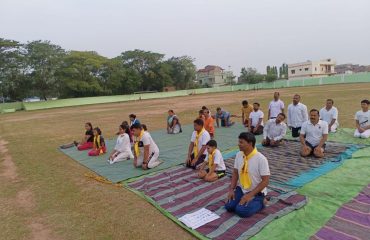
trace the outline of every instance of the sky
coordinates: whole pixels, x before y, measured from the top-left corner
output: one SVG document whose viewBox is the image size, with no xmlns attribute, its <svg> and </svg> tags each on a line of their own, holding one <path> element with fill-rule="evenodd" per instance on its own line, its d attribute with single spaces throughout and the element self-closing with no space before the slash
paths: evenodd
<svg viewBox="0 0 370 240">
<path fill-rule="evenodd" d="M 275 65 L 279 67 L 282 63 L 293 63 L 330 58 L 336 60 L 337 64 L 354 63 L 370 65 L 370 0 L 364 0 L 216 0 L 78 0 L 0 0 L 0 37 L 25 42 L 33 40 L 49 40 L 67 50 L 96 51 L 105 57 L 114 57 L 125 51 L 137 49 L 162 53 L 167 57 L 188 55 L 196 59 L 195 63 L 199 69 L 207 65 L 218 65 L 226 69 L 230 69 L 238 76 L 242 67 L 254 67 L 264 73 L 267 65 Z"/>
</svg>

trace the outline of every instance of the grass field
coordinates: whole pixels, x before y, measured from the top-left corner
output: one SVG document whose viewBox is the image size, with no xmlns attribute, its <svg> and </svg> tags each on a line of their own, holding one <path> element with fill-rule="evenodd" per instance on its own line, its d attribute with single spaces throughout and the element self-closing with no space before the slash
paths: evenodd
<svg viewBox="0 0 370 240">
<path fill-rule="evenodd" d="M 1 157 L 0 176 L 0 227 L 1 239 L 193 239 L 193 237 L 161 214 L 152 206 L 134 194 L 122 188 L 97 182 L 83 176 L 90 171 L 59 152 L 56 148 L 62 144 L 82 137 L 84 122 L 89 121 L 102 129 L 105 137 L 112 138 L 120 122 L 126 120 L 129 113 L 136 113 L 141 121 L 148 125 L 149 130 L 164 128 L 167 109 L 174 109 L 180 117 L 183 124 L 191 123 L 202 105 L 209 106 L 214 113 L 217 106 L 223 107 L 234 114 L 240 114 L 241 101 L 247 98 L 250 102 L 259 101 L 267 116 L 266 106 L 272 97 L 274 90 L 262 90 L 214 94 L 110 104 L 106 104 L 29 112 L 22 112 L 0 115 L 0 153 Z M 353 114 L 360 109 L 360 101 L 365 98 L 369 98 L 370 83 L 358 84 L 328 85 L 324 86 L 280 89 L 281 95 L 287 106 L 295 92 L 301 94 L 303 102 L 310 108 L 322 108 L 326 98 L 333 98 L 339 110 L 339 120 L 341 127 L 354 127 Z M 186 142 L 183 148 L 187 148 Z"/>
</svg>

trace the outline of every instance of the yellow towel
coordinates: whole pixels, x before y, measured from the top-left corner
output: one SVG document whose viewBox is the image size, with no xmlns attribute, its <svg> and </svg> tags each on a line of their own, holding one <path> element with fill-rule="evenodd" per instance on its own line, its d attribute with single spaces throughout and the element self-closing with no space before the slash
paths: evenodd
<svg viewBox="0 0 370 240">
<path fill-rule="evenodd" d="M 248 169 L 248 161 L 257 153 L 257 149 L 255 147 L 254 150 L 247 156 L 246 157 L 244 153 L 243 155 L 244 163 L 242 170 L 240 174 L 240 182 L 242 186 L 244 189 L 248 189 L 250 188 L 252 184 L 252 180 L 249 174 Z"/>
</svg>

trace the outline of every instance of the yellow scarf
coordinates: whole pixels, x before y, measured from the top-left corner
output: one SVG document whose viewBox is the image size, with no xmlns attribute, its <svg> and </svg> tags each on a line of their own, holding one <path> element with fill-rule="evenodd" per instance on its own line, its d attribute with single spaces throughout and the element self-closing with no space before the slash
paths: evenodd
<svg viewBox="0 0 370 240">
<path fill-rule="evenodd" d="M 139 157 L 140 153 L 139 146 L 139 142 L 143 135 L 145 131 L 143 130 L 142 130 L 139 136 L 140 137 L 137 137 L 135 142 L 134 149 L 136 156 L 137 157 Z"/>
<path fill-rule="evenodd" d="M 208 166 L 210 170 L 211 168 L 214 164 L 214 155 L 216 151 L 216 148 L 210 155 L 209 153 L 208 160 Z"/>
<path fill-rule="evenodd" d="M 99 153 L 99 154 L 103 154 L 104 153 L 102 148 L 101 147 L 101 139 L 100 141 L 101 136 L 99 134 L 98 136 L 94 136 L 94 144 L 96 149 L 101 151 Z"/>
<path fill-rule="evenodd" d="M 247 156 L 246 157 L 243 153 L 244 165 L 240 174 L 240 182 L 242 186 L 244 189 L 248 189 L 250 188 L 252 184 L 252 180 L 249 174 L 248 169 L 248 161 L 257 153 L 257 149 L 255 147 L 254 150 Z"/>
<path fill-rule="evenodd" d="M 193 148 L 194 157 L 197 157 L 198 155 L 198 146 L 199 138 L 203 133 L 205 131 L 204 127 L 199 133 L 197 131 L 196 138 L 194 144 L 194 150 Z"/>
</svg>

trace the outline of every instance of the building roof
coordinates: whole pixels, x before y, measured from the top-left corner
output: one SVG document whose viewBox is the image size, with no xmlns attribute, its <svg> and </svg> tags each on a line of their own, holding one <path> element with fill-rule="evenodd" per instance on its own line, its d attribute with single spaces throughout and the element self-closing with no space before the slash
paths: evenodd
<svg viewBox="0 0 370 240">
<path fill-rule="evenodd" d="M 216 69 L 224 70 L 224 69 L 218 66 L 214 65 L 207 65 L 204 69 L 200 69 L 196 72 L 209 72 Z"/>
</svg>

